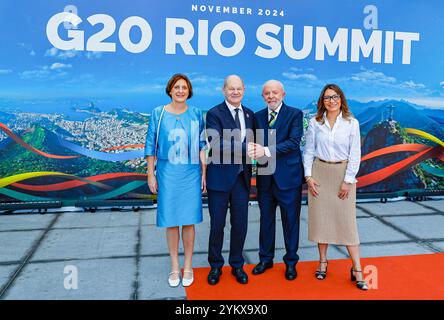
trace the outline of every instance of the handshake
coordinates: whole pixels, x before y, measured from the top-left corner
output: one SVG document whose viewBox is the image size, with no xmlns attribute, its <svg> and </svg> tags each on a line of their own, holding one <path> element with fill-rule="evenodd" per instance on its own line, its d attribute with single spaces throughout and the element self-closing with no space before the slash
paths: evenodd
<svg viewBox="0 0 444 320">
<path fill-rule="evenodd" d="M 259 144 L 253 143 L 254 142 L 249 142 L 248 145 L 248 150 L 247 148 L 248 156 L 251 158 L 256 160 L 266 155 L 265 148 L 265 147 Z"/>
</svg>

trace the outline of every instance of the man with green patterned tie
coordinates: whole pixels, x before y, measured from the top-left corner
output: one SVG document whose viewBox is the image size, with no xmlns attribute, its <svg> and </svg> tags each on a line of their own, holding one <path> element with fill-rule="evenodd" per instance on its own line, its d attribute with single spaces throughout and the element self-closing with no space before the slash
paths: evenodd
<svg viewBox="0 0 444 320">
<path fill-rule="evenodd" d="M 275 80 L 269 80 L 263 86 L 262 95 L 267 107 L 255 114 L 256 142 L 260 142 L 258 137 L 263 136 L 263 145 L 256 143 L 249 143 L 249 156 L 254 159 L 258 159 L 257 182 L 258 201 L 260 209 L 260 222 L 259 257 L 260 261 L 253 270 L 253 275 L 258 275 L 273 267 L 273 263 L 275 247 L 275 231 L 276 209 L 279 204 L 281 213 L 286 252 L 283 258 L 286 265 L 285 278 L 293 281 L 297 276 L 296 265 L 299 259 L 297 252 L 299 243 L 299 224 L 301 203 L 302 185 L 304 175 L 300 149 L 300 143 L 303 132 L 303 115 L 301 110 L 286 105 L 283 101 L 285 91 L 282 82 Z M 273 171 L 259 170 L 273 162 Z M 266 132 L 262 135 L 257 133 L 262 129 Z"/>
</svg>

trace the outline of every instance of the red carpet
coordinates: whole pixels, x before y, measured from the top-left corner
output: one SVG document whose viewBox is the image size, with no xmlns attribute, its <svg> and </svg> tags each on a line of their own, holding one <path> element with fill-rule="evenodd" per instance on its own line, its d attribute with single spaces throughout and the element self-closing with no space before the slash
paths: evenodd
<svg viewBox="0 0 444 320">
<path fill-rule="evenodd" d="M 364 258 L 361 263 L 367 272 L 364 277 L 373 277 L 373 281 L 377 279 L 377 288 L 364 291 L 359 290 L 350 279 L 349 271 L 351 264 L 350 259 L 329 260 L 327 279 L 320 281 L 313 276 L 318 264 L 314 261 L 306 262 L 299 262 L 297 266 L 298 278 L 293 281 L 287 281 L 284 277 L 285 266 L 281 263 L 275 264 L 273 268 L 267 270 L 264 274 L 256 276 L 252 275 L 251 271 L 254 265 L 245 265 L 245 270 L 249 275 L 249 283 L 245 285 L 238 284 L 232 275 L 230 267 L 224 267 L 220 282 L 214 286 L 210 286 L 206 280 L 209 268 L 195 268 L 195 282 L 191 287 L 185 288 L 188 300 L 308 300 L 317 299 L 340 300 L 349 299 L 358 300 L 367 299 L 426 300 L 444 300 L 444 285 L 442 281 L 442 275 L 444 268 L 444 253 L 433 254 Z M 376 272 L 370 272 L 371 266 L 375 267 Z"/>
</svg>

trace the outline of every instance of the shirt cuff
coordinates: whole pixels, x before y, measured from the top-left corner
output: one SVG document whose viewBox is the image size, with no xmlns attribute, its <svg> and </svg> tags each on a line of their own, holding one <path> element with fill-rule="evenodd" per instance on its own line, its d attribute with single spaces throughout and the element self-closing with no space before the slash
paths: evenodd
<svg viewBox="0 0 444 320">
<path fill-rule="evenodd" d="M 344 182 L 352 184 L 357 182 L 357 181 L 354 176 L 346 176 L 344 180 Z"/>
<path fill-rule="evenodd" d="M 271 157 L 271 153 L 268 147 L 264 147 L 264 151 L 266 156 L 269 158 Z"/>
</svg>

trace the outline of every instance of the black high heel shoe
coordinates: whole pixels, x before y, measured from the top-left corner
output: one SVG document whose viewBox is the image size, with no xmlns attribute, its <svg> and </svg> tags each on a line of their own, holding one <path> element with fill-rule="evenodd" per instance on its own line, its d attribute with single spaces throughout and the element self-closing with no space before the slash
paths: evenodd
<svg viewBox="0 0 444 320">
<path fill-rule="evenodd" d="M 320 264 L 327 264 L 326 267 L 325 271 L 316 270 L 315 275 L 315 277 L 319 280 L 323 280 L 325 279 L 327 275 L 328 261 L 328 260 L 326 261 L 319 261 Z"/>
<path fill-rule="evenodd" d="M 364 291 L 368 290 L 368 287 L 366 282 L 362 280 L 363 281 L 358 281 L 357 282 L 356 277 L 353 272 L 358 273 L 362 273 L 362 271 L 354 270 L 353 267 L 350 270 L 351 277 L 351 281 L 356 281 L 356 285 L 360 290 L 364 290 Z"/>
</svg>

